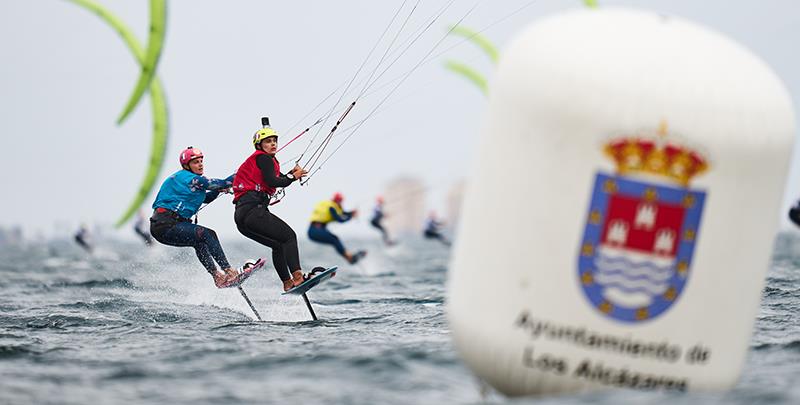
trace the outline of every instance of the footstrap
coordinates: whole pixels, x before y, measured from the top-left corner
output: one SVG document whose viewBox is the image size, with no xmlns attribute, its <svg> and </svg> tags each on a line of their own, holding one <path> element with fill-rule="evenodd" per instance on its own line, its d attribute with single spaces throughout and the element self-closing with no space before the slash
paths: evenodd
<svg viewBox="0 0 800 405">
<path fill-rule="evenodd" d="M 305 279 L 307 280 L 314 277 L 315 276 L 320 273 L 324 272 L 326 269 L 322 267 L 315 267 L 309 273 L 305 275 Z"/>
</svg>

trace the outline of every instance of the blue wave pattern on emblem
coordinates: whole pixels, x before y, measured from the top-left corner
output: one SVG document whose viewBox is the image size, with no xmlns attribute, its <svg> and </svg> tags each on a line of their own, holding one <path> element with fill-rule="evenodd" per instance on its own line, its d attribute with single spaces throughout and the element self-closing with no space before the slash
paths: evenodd
<svg viewBox="0 0 800 405">
<path fill-rule="evenodd" d="M 595 259 L 596 272 L 594 277 L 597 284 L 604 288 L 604 297 L 612 303 L 623 306 L 650 306 L 653 296 L 665 293 L 669 286 L 669 281 L 674 273 L 674 260 L 662 266 L 655 262 L 644 259 L 638 261 L 622 257 L 614 257 L 615 253 L 611 253 L 601 248 Z M 627 296 L 632 293 L 637 294 L 636 296 Z"/>
<path fill-rule="evenodd" d="M 595 260 L 595 264 L 600 273 L 611 275 L 621 273 L 628 279 L 636 279 L 645 278 L 655 283 L 663 282 L 671 277 L 674 271 L 674 261 L 666 265 L 659 265 L 658 263 L 650 262 L 638 263 L 623 257 L 615 257 L 607 253 L 601 249 L 598 254 Z"/>
</svg>

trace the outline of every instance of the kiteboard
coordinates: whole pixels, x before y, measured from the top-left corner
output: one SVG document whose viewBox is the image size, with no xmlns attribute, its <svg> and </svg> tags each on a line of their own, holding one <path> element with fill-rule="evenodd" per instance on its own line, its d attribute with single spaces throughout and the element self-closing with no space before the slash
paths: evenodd
<svg viewBox="0 0 800 405">
<path fill-rule="evenodd" d="M 225 286 L 224 288 L 238 287 L 242 285 L 250 276 L 258 270 L 263 267 L 266 262 L 263 258 L 256 259 L 258 260 L 245 262 L 242 268 L 243 269 L 239 269 L 239 275 L 236 280 Z"/>
<path fill-rule="evenodd" d="M 281 294 L 283 295 L 291 294 L 298 295 L 305 294 L 308 290 L 331 278 L 335 275 L 338 268 L 336 265 L 327 269 L 315 272 L 314 270 L 310 273 L 311 277 L 302 283 Z"/>
</svg>

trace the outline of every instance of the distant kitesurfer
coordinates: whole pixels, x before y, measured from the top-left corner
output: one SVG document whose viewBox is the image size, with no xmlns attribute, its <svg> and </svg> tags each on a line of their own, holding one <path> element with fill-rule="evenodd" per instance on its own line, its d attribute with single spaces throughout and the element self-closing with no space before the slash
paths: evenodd
<svg viewBox="0 0 800 405">
<path fill-rule="evenodd" d="M 378 229 L 381 233 L 383 242 L 388 246 L 395 244 L 390 238 L 387 231 L 384 227 L 382 223 L 383 219 L 387 217 L 383 210 L 384 200 L 382 196 L 378 196 L 376 200 L 376 204 L 373 210 L 373 214 L 370 223 L 374 228 Z"/>
<path fill-rule="evenodd" d="M 179 159 L 182 169 L 168 177 L 163 183 L 152 206 L 154 212 L 150 220 L 150 232 L 155 239 L 165 245 L 180 247 L 193 247 L 199 260 L 213 278 L 215 285 L 219 288 L 236 286 L 241 273 L 231 267 L 226 257 L 215 232 L 211 229 L 193 224 L 190 218 L 196 214 L 203 203 L 209 203 L 215 200 L 221 192 L 231 188 L 233 176 L 223 179 L 210 179 L 203 176 L 204 168 L 204 158 L 201 150 L 190 146 L 180 153 Z M 222 274 L 217 270 L 215 263 L 222 269 Z"/>
<path fill-rule="evenodd" d="M 797 201 L 794 206 L 790 208 L 788 215 L 790 219 L 795 225 L 800 226 L 800 201 Z"/>
<path fill-rule="evenodd" d="M 426 222 L 423 235 L 427 239 L 436 239 L 440 241 L 447 246 L 450 246 L 451 242 L 442 234 L 440 229 L 443 225 L 443 223 L 437 220 L 436 212 L 431 212 Z"/>
<path fill-rule="evenodd" d="M 148 230 L 145 226 L 145 215 L 139 210 L 134 226 L 134 230 L 143 240 L 146 246 L 152 246 L 153 242 L 152 243 L 152 238 Z"/>
<path fill-rule="evenodd" d="M 268 118 L 262 118 L 263 127 L 254 134 L 252 141 L 255 151 L 242 164 L 237 171 L 233 182 L 234 202 L 236 206 L 234 217 L 238 230 L 246 237 L 271 248 L 274 267 L 283 283 L 284 292 L 302 283 L 305 279 L 300 263 L 298 244 L 296 234 L 291 227 L 269 210 L 270 200 L 279 187 L 286 187 L 308 174 L 297 163 L 287 175 L 280 172 L 280 164 L 275 155 L 277 151 L 278 133 L 270 127 Z"/>
<path fill-rule="evenodd" d="M 90 242 L 89 231 L 85 224 L 81 224 L 79 229 L 74 236 L 76 243 L 88 252 L 92 253 L 93 248 Z"/>
<path fill-rule="evenodd" d="M 342 194 L 337 192 L 333 196 L 330 200 L 325 200 L 318 203 L 315 207 L 310 219 L 311 223 L 308 229 L 308 236 L 311 240 L 319 243 L 332 245 L 340 255 L 346 259 L 351 264 L 355 264 L 366 255 L 366 251 L 362 250 L 355 253 L 351 253 L 347 251 L 337 236 L 332 233 L 327 229 L 327 225 L 334 221 L 342 223 L 348 221 L 357 215 L 357 210 L 349 211 L 344 211 L 341 204 L 344 198 Z"/>
</svg>

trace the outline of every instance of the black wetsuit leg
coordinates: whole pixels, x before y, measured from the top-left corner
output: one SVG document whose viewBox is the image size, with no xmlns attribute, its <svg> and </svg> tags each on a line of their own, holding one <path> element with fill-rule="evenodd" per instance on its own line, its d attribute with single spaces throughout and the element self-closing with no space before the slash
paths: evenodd
<svg viewBox="0 0 800 405">
<path fill-rule="evenodd" d="M 88 252 L 90 252 L 91 254 L 92 248 L 81 236 L 77 235 L 74 238 L 76 242 L 77 243 Z"/>
<path fill-rule="evenodd" d="M 380 231 L 382 236 L 382 241 L 383 239 L 384 243 L 389 244 L 390 242 L 389 238 L 388 233 L 382 225 L 378 219 L 373 219 L 370 223 L 371 225 Z"/>
<path fill-rule="evenodd" d="M 436 239 L 440 241 L 447 246 L 450 246 L 450 242 L 441 234 L 435 231 L 430 230 L 426 230 L 424 234 L 425 238 L 430 239 Z"/>
<path fill-rule="evenodd" d="M 272 249 L 273 264 L 281 280 L 285 281 L 291 279 L 291 271 L 300 270 L 299 253 L 296 234 L 284 221 L 270 212 L 264 203 L 241 202 L 236 205 L 234 219 L 238 229 L 243 235 L 255 241 Z"/>
</svg>

